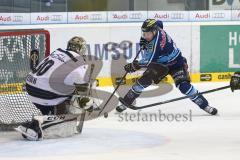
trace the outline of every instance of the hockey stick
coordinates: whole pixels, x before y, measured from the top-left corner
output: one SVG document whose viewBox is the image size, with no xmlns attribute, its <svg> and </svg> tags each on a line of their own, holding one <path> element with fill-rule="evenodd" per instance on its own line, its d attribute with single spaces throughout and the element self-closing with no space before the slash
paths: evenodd
<svg viewBox="0 0 240 160">
<path fill-rule="evenodd" d="M 104 110 L 111 99 L 120 86 L 123 81 L 128 73 L 129 72 L 125 72 L 125 73 L 120 80 L 117 86 L 114 90 L 113 92 L 108 99 L 105 104 L 100 111 L 98 115 L 99 117 Z M 142 50 L 142 48 L 141 48 L 136 55 L 133 61 L 135 61 L 138 57 Z M 106 111 L 104 114 L 105 119 L 106 118 L 108 117 L 108 113 Z"/>
<path fill-rule="evenodd" d="M 230 85 L 226 86 L 225 86 L 209 90 L 202 92 L 200 92 L 190 96 L 184 96 L 177 98 L 172 99 L 160 102 L 154 103 L 147 105 L 136 107 L 138 106 L 131 105 L 127 107 L 134 110 L 136 110 L 148 108 L 159 105 L 161 105 L 177 101 L 189 98 L 194 96 L 206 94 L 222 90 L 229 88 L 230 88 Z"/>
<path fill-rule="evenodd" d="M 86 110 L 84 110 L 82 114 L 81 113 L 79 120 L 78 118 L 79 122 L 79 123 L 76 128 L 77 128 L 78 133 L 81 133 L 83 128 L 84 120 L 85 120 Z M 91 64 L 91 66 L 89 78 L 89 93 L 88 91 L 87 95 L 88 97 L 91 93 L 92 85 L 92 76 L 95 65 L 93 64 Z"/>
</svg>

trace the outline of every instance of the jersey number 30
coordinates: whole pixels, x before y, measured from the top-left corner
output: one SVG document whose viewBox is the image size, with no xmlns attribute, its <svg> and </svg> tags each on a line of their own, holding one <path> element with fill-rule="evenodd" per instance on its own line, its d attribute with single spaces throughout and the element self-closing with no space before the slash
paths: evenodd
<svg viewBox="0 0 240 160">
<path fill-rule="evenodd" d="M 38 76 L 40 76 L 47 72 L 54 64 L 54 61 L 53 60 L 49 60 L 49 58 L 46 58 L 43 63 L 38 66 L 34 69 L 33 74 L 37 73 L 35 74 Z"/>
</svg>

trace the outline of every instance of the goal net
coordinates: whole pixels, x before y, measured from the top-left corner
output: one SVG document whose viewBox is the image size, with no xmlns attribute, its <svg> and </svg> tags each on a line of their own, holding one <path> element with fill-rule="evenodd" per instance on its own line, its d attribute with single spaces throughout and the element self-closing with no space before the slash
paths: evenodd
<svg viewBox="0 0 240 160">
<path fill-rule="evenodd" d="M 7 126 L 10 128 L 19 124 L 24 123 L 31 120 L 33 115 L 36 115 L 40 113 L 38 109 L 33 105 L 27 96 L 27 94 L 24 90 L 25 79 L 27 75 L 30 71 L 30 58 L 39 58 L 40 62 L 50 51 L 50 36 L 48 31 L 44 30 L 25 30 L 3 31 L 0 30 L 0 130 L 5 130 Z M 36 49 L 39 51 L 39 57 L 31 57 L 30 52 Z"/>
</svg>

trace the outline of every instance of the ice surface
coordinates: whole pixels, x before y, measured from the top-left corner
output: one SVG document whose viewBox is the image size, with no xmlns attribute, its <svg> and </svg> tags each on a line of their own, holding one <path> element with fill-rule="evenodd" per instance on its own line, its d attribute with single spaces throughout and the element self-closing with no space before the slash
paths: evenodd
<svg viewBox="0 0 240 160">
<path fill-rule="evenodd" d="M 0 133 L 0 160 L 12 159 L 23 160 L 47 159 L 56 160 L 65 160 L 78 159 L 85 160 L 92 159 L 96 160 L 100 159 L 109 160 L 107 159 L 122 160 L 134 159 L 139 160 L 154 160 L 158 159 L 167 160 L 224 160 L 228 159 L 235 160 L 240 160 L 240 108 L 239 104 L 240 96 L 240 90 L 232 93 L 229 89 L 205 95 L 209 101 L 211 106 L 218 108 L 219 112 L 219 116 L 210 116 L 196 106 L 189 100 L 185 100 L 147 109 L 140 112 L 142 114 L 158 113 L 159 108 L 164 114 L 188 114 L 191 109 L 192 115 L 192 121 L 180 122 L 175 121 L 171 122 L 167 121 L 139 121 L 123 121 L 114 111 L 110 114 L 108 119 L 101 118 L 86 122 L 84 125 L 83 134 L 64 139 L 58 139 L 46 140 L 38 142 L 31 142 L 22 140 L 21 136 L 13 132 L 4 132 Z M 171 93 L 158 97 L 138 99 L 137 104 L 146 104 L 180 96 L 182 94 L 175 88 Z M 226 85 L 226 83 L 199 83 L 201 84 L 193 84 L 201 91 Z M 128 113 L 136 113 L 138 112 L 129 110 Z M 112 90 L 107 87 L 106 90 Z"/>
</svg>

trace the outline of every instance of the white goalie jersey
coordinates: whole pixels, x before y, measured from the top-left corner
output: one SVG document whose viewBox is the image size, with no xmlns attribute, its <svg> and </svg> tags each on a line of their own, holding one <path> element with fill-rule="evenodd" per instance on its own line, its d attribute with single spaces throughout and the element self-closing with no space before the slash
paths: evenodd
<svg viewBox="0 0 240 160">
<path fill-rule="evenodd" d="M 30 98 L 30 100 L 34 103 L 46 106 L 50 106 L 57 105 L 63 102 L 71 96 L 75 89 L 75 84 L 82 84 L 87 83 L 88 78 L 86 74 L 87 72 L 88 66 L 85 61 L 83 57 L 76 53 L 72 51 L 61 49 L 59 48 L 47 57 L 37 66 L 35 70 L 29 73 L 26 79 L 26 89 Z"/>
</svg>

